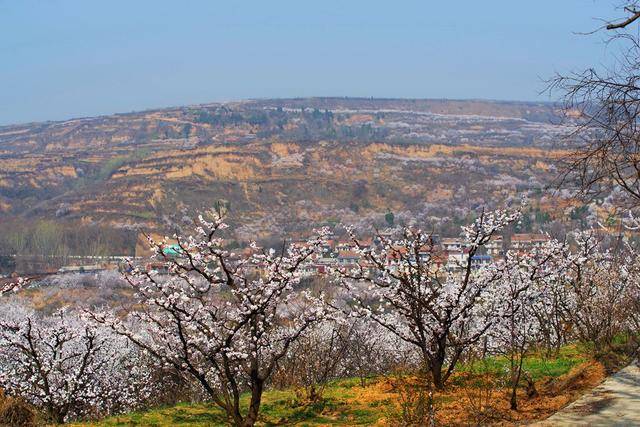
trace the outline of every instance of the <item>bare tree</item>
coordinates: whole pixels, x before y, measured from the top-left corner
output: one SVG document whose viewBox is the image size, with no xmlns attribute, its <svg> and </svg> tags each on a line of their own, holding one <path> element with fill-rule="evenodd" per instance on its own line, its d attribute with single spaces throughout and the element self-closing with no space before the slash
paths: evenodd
<svg viewBox="0 0 640 427">
<path fill-rule="evenodd" d="M 587 199 L 608 193 L 614 188 L 622 189 L 627 198 L 619 202 L 626 208 L 640 208 L 640 38 L 630 30 L 640 16 L 636 1 L 629 1 L 622 8 L 624 16 L 613 21 L 607 21 L 601 29 L 610 32 L 609 43 L 620 47 L 621 53 L 615 57 L 613 65 L 604 69 L 591 68 L 566 75 L 557 75 L 549 81 L 549 89 L 552 94 L 559 93 L 563 100 L 565 113 L 577 120 L 576 130 L 570 136 L 580 143 L 574 151 L 563 159 L 563 172 L 559 184 L 576 184 L 579 189 L 579 194 Z"/>
</svg>

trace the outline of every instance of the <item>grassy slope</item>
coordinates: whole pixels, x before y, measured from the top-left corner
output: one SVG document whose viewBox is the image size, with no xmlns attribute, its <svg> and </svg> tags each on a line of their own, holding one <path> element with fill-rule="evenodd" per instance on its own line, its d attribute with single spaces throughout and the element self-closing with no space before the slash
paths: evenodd
<svg viewBox="0 0 640 427">
<path fill-rule="evenodd" d="M 384 424 L 384 420 L 395 410 L 398 398 L 388 380 L 380 378 L 372 381 L 365 387 L 361 388 L 357 379 L 338 380 L 330 384 L 325 391 L 325 401 L 314 405 L 301 406 L 295 404 L 295 393 L 291 390 L 275 390 L 267 391 L 264 396 L 260 420 L 262 425 L 303 425 L 307 426 L 330 425 L 367 425 Z M 126 414 L 109 418 L 97 423 L 80 425 L 103 426 L 128 426 L 133 425 L 156 426 L 201 426 L 224 425 L 224 418 L 222 412 L 212 405 L 183 403 L 175 406 L 151 410 L 147 412 Z M 505 374 L 508 362 L 502 358 L 492 358 L 485 361 L 470 365 L 461 366 L 460 374 L 452 377 L 449 391 L 440 396 L 436 396 L 436 401 L 441 404 L 440 412 L 464 410 L 469 386 L 469 374 L 475 375 L 472 381 L 477 384 L 478 376 L 488 375 L 495 378 Z M 558 358 L 547 359 L 537 356 L 526 358 L 525 368 L 537 382 L 542 382 L 565 375 L 571 370 L 588 362 L 588 358 L 574 346 L 563 348 Z M 532 418 L 548 415 L 544 410 L 537 407 L 527 412 L 526 408 L 514 419 Z M 576 396 L 572 395 L 558 402 L 557 395 L 549 402 L 551 412 Z M 445 416 L 443 421 L 454 422 L 451 417 Z M 462 421 L 454 416 L 453 420 Z M 504 393 L 498 395 L 504 397 Z"/>
</svg>

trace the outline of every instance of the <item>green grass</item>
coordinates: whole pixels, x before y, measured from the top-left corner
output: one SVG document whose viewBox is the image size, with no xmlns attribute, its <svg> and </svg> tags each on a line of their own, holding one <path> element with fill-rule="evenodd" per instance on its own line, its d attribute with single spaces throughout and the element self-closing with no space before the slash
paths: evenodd
<svg viewBox="0 0 640 427">
<path fill-rule="evenodd" d="M 326 425 L 374 425 L 380 418 L 385 418 L 394 407 L 397 400 L 396 395 L 385 391 L 380 387 L 370 386 L 362 390 L 358 377 L 332 381 L 326 388 L 323 401 L 312 405 L 298 405 L 293 390 L 268 390 L 263 396 L 259 425 L 267 426 L 284 425 L 311 426 Z M 222 411 L 212 404 L 192 404 L 182 403 L 171 407 L 159 408 L 144 412 L 114 416 L 90 425 L 103 427 L 114 426 L 209 426 L 225 425 L 225 418 Z M 547 377 L 557 377 L 566 373 L 575 366 L 587 360 L 583 350 L 574 345 L 562 348 L 557 358 L 545 358 L 540 354 L 535 354 L 525 359 L 524 367 L 536 380 Z M 503 357 L 492 357 L 480 362 L 460 366 L 458 372 L 465 373 L 504 375 L 509 361 Z M 451 379 L 454 385 L 474 386 L 461 375 Z M 452 400 L 455 396 L 438 396 L 435 398 Z M 244 396 L 242 402 L 245 407 L 248 403 L 248 396 Z"/>
<path fill-rule="evenodd" d="M 196 426 L 224 425 L 224 418 L 221 411 L 213 409 L 212 406 L 199 404 L 186 404 L 182 403 L 172 407 L 155 409 L 144 413 L 133 413 L 109 418 L 94 425 L 107 426 L 167 426 L 171 425 Z"/>
<path fill-rule="evenodd" d="M 349 401 L 357 396 L 355 388 L 360 386 L 358 378 L 333 381 L 324 392 L 324 401 L 310 405 L 297 405 L 294 391 L 269 390 L 264 394 L 261 409 L 260 424 L 265 426 L 284 425 L 314 426 L 321 425 L 373 425 L 391 403 L 378 401 L 370 402 L 355 405 Z M 225 418 L 223 412 L 213 404 L 191 404 L 181 403 L 171 407 L 159 408 L 144 412 L 140 412 L 111 417 L 90 425 L 99 426 L 209 426 L 225 425 Z M 248 395 L 241 400 L 244 407 L 248 404 Z"/>
<path fill-rule="evenodd" d="M 575 345 L 571 345 L 561 348 L 557 357 L 548 358 L 538 352 L 524 358 L 523 369 L 531 375 L 534 380 L 538 380 L 545 377 L 558 377 L 567 373 L 575 366 L 587 360 L 582 349 Z M 498 375 L 507 371 L 509 367 L 509 360 L 505 357 L 493 357 L 467 365 L 462 365 L 458 370 L 462 372 L 486 373 Z"/>
<path fill-rule="evenodd" d="M 127 215 L 143 219 L 147 219 L 148 220 L 156 218 L 157 216 L 155 213 L 146 211 L 137 211 L 139 212 L 133 211 L 130 211 L 126 212 L 126 216 Z"/>
</svg>

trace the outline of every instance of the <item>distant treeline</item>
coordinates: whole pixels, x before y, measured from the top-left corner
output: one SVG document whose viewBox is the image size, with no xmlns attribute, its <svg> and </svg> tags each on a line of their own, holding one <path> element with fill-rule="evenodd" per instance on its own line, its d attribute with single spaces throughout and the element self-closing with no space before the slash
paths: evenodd
<svg viewBox="0 0 640 427">
<path fill-rule="evenodd" d="M 309 141 L 326 139 L 333 140 L 346 140 L 361 141 L 384 140 L 389 136 L 389 130 L 383 127 L 374 126 L 370 123 L 364 123 L 344 124 L 345 115 L 335 117 L 333 112 L 327 109 L 307 108 L 302 107 L 296 112 L 286 111 L 281 107 L 271 110 L 255 110 L 239 111 L 224 107 L 219 107 L 214 109 L 203 109 L 195 111 L 192 118 L 196 123 L 206 123 L 215 127 L 222 127 L 233 125 L 249 124 L 260 127 L 256 134 L 260 138 L 266 138 L 278 135 L 284 138 L 299 141 Z M 191 125 L 187 124 L 183 130 L 184 138 L 191 133 Z M 384 113 L 376 113 L 375 122 L 384 117 Z M 297 124 L 289 129 L 285 127 L 293 122 Z"/>
<path fill-rule="evenodd" d="M 21 220 L 4 221 L 0 222 L 0 256 L 17 255 L 54 256 L 61 257 L 74 255 L 93 256 L 118 255 L 133 255 L 135 247 L 136 234 L 129 230 L 117 229 L 105 226 L 92 224 L 80 224 L 76 222 L 59 222 L 48 220 Z"/>
</svg>

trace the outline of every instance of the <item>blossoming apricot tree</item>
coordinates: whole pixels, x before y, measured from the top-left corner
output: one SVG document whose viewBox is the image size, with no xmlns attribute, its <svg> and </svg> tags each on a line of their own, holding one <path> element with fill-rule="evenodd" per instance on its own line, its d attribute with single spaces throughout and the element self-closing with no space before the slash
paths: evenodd
<svg viewBox="0 0 640 427">
<path fill-rule="evenodd" d="M 142 328 L 131 328 L 125 320 L 108 313 L 94 313 L 93 318 L 129 339 L 161 362 L 196 380 L 212 401 L 224 410 L 230 422 L 237 426 L 250 426 L 256 423 L 265 384 L 293 343 L 311 326 L 325 317 L 327 309 L 321 298 L 297 287 L 300 280 L 299 268 L 321 246 L 324 230 L 304 245 L 293 245 L 279 253 L 251 245 L 251 253 L 236 254 L 226 249 L 223 234 L 227 226 L 220 215 L 211 211 L 209 220 L 201 215 L 196 222 L 195 234 L 187 237 L 175 235 L 178 256 L 167 255 L 167 243 L 149 240 L 157 258 L 164 260 L 170 274 L 164 275 L 137 268 L 126 278 L 137 292 L 138 307 L 128 315 Z M 241 394 L 246 391 L 250 393 L 248 409 L 243 411 L 240 401 Z"/>
</svg>

